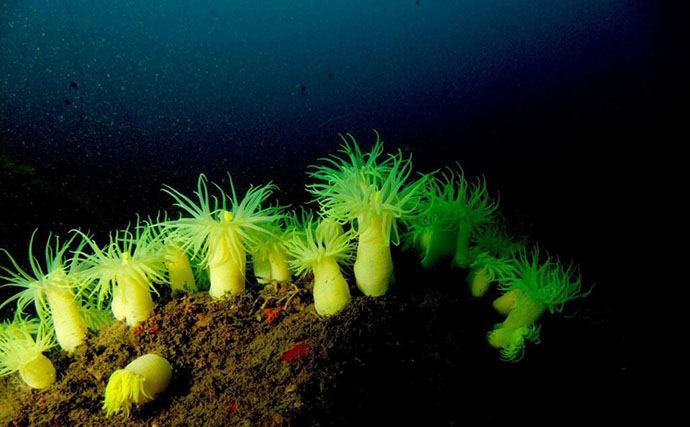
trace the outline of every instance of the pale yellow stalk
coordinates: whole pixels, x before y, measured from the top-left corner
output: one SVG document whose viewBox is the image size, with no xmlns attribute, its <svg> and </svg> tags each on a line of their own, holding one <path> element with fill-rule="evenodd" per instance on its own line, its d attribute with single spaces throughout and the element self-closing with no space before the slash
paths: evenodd
<svg viewBox="0 0 690 427">
<path fill-rule="evenodd" d="M 125 302 L 124 297 L 121 286 L 114 284 L 113 287 L 113 293 L 111 305 L 111 310 L 116 320 L 124 321 L 126 317 L 125 310 Z"/>
<path fill-rule="evenodd" d="M 272 269 L 268 254 L 263 251 L 258 251 L 252 255 L 252 263 L 254 274 L 256 278 L 259 283 L 264 284 L 271 282 L 272 273 Z"/>
<path fill-rule="evenodd" d="M 279 282 L 288 282 L 292 279 L 289 266 L 287 253 L 282 249 L 276 249 L 269 252 L 269 261 L 271 269 L 271 276 L 272 280 Z"/>
<path fill-rule="evenodd" d="M 174 244 L 167 244 L 165 248 L 166 252 L 165 259 L 165 265 L 168 271 L 171 287 L 173 291 L 186 292 L 191 292 L 196 289 L 196 285 L 192 268 L 188 257 L 186 253 Z"/>
<path fill-rule="evenodd" d="M 333 257 L 324 257 L 313 266 L 314 282 L 313 294 L 315 309 L 319 315 L 325 316 L 332 315 L 338 312 L 346 306 L 350 302 L 351 298 L 348 285 L 341 273 L 339 265 Z"/>
<path fill-rule="evenodd" d="M 51 285 L 45 287 L 46 298 L 52 315 L 52 321 L 56 336 L 57 341 L 61 348 L 70 353 L 73 352 L 76 347 L 84 342 L 87 331 L 87 326 L 85 321 L 79 310 L 77 303 L 73 294 L 69 288 L 64 288 Z"/>
<path fill-rule="evenodd" d="M 124 308 L 126 322 L 130 326 L 135 326 L 139 323 L 147 319 L 154 309 L 155 305 L 152 298 L 150 290 L 150 283 L 146 277 L 135 274 L 130 274 L 120 278 L 119 285 L 124 296 L 125 303 Z"/>
<path fill-rule="evenodd" d="M 236 295 L 244 292 L 245 288 L 246 260 L 246 252 L 237 233 L 228 233 L 227 239 L 219 239 L 212 242 L 209 251 L 209 259 L 208 263 L 210 283 L 209 294 L 214 298 L 220 298 L 226 294 Z M 225 221 L 229 223 L 232 219 L 232 213 L 225 210 Z"/>
<path fill-rule="evenodd" d="M 390 249 L 390 241 L 386 227 L 390 228 L 390 219 L 386 220 L 385 215 L 372 215 L 358 217 L 359 224 L 366 224 L 364 229 L 360 231 L 354 270 L 357 286 L 366 296 L 381 296 L 385 294 L 394 280 L 393 265 Z"/>
</svg>

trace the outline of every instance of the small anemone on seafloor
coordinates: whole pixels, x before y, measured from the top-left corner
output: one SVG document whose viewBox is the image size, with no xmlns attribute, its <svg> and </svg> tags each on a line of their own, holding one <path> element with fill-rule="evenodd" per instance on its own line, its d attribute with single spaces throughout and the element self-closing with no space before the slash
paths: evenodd
<svg viewBox="0 0 690 427">
<path fill-rule="evenodd" d="M 0 377 L 18 372 L 23 381 L 32 388 L 42 389 L 52 385 L 56 378 L 56 371 L 51 361 L 43 354 L 56 346 L 56 342 L 45 320 L 27 320 L 17 316 L 12 322 L 0 324 Z"/>
<path fill-rule="evenodd" d="M 106 412 L 106 417 L 122 412 L 125 418 L 129 417 L 132 405 L 142 404 L 152 400 L 167 388 L 172 378 L 172 368 L 169 362 L 164 358 L 155 354 L 147 354 L 137 358 L 122 369 L 115 371 L 109 378 L 105 393 L 103 408 Z"/>
<path fill-rule="evenodd" d="M 335 314 L 344 308 L 351 300 L 349 288 L 340 268 L 341 264 L 351 264 L 354 256 L 354 249 L 351 241 L 352 233 L 339 232 L 336 226 L 318 227 L 324 222 L 314 221 L 312 214 L 304 214 L 301 221 L 297 221 L 297 225 L 292 238 L 287 245 L 288 252 L 291 257 L 289 263 L 296 275 L 303 276 L 310 272 L 314 273 L 314 286 L 313 291 L 315 308 L 318 314 L 326 316 Z"/>
</svg>

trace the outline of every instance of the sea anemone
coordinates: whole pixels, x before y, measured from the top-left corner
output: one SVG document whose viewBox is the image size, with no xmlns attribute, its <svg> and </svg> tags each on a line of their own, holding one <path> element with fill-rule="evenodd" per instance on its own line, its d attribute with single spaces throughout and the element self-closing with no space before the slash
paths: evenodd
<svg viewBox="0 0 690 427">
<path fill-rule="evenodd" d="M 526 239 L 513 239 L 506 231 L 505 221 L 501 220 L 491 223 L 473 238 L 474 245 L 470 248 L 471 269 L 466 279 L 472 295 L 478 297 L 485 295 L 490 285 L 501 277 L 508 276 L 514 272 L 515 264 L 512 255 L 525 248 Z"/>
<path fill-rule="evenodd" d="M 36 231 L 33 232 L 29 244 L 29 264 L 31 268 L 30 272 L 24 271 L 9 253 L 4 250 L 15 270 L 0 267 L 5 273 L 0 279 L 5 282 L 3 286 L 11 286 L 25 288 L 0 304 L 0 308 L 16 300 L 18 313 L 24 312 L 27 306 L 33 302 L 37 315 L 53 326 L 57 340 L 61 348 L 71 353 L 74 349 L 84 341 L 87 331 L 87 324 L 81 304 L 81 296 L 74 292 L 82 286 L 77 278 L 79 266 L 76 257 L 65 259 L 65 254 L 76 237 L 76 234 L 62 245 L 57 237 L 51 242 L 53 236 L 49 236 L 45 248 L 45 270 L 33 253 L 33 244 Z M 78 253 L 85 244 L 82 240 L 76 249 Z"/>
<path fill-rule="evenodd" d="M 536 341 L 539 335 L 535 323 L 547 309 L 552 313 L 561 312 L 565 303 L 572 300 L 588 296 L 591 291 L 582 292 L 581 276 L 573 264 L 565 267 L 556 259 L 549 257 L 544 262 L 540 262 L 538 247 L 530 253 L 523 249 L 514 256 L 515 268 L 512 274 L 504 275 L 498 279 L 499 289 L 505 293 L 494 301 L 494 307 L 500 314 L 508 316 L 503 322 L 496 325 L 488 335 L 489 344 L 503 351 L 502 355 L 505 360 L 516 360 L 522 353 L 518 347 L 523 346 L 525 339 Z"/>
<path fill-rule="evenodd" d="M 112 294 L 111 310 L 116 319 L 126 321 L 127 325 L 134 326 L 148 318 L 155 306 L 151 292 L 157 293 L 153 283 L 166 283 L 165 272 L 165 253 L 162 249 L 161 242 L 152 234 L 151 225 L 140 225 L 138 221 L 131 232 L 129 226 L 124 230 L 111 234 L 109 243 L 103 248 L 99 247 L 92 238 L 80 232 L 94 253 L 83 256 L 85 269 L 78 274 L 86 283 L 94 283 L 89 295 L 95 296 L 100 309 L 107 298 Z"/>
<path fill-rule="evenodd" d="M 288 255 L 286 246 L 292 235 L 290 227 L 282 228 L 274 224 L 270 224 L 267 228 L 268 233 L 263 233 L 257 234 L 255 244 L 252 245 L 251 252 L 254 275 L 260 283 L 277 282 L 287 282 L 291 280 L 291 275 L 288 260 Z"/>
<path fill-rule="evenodd" d="M 106 412 L 106 417 L 122 412 L 125 418 L 129 417 L 132 404 L 142 404 L 150 401 L 167 388 L 172 378 L 172 368 L 169 362 L 163 357 L 153 354 L 147 354 L 137 358 L 122 369 L 115 371 L 110 377 L 106 388 L 103 408 Z"/>
<path fill-rule="evenodd" d="M 415 247 L 420 254 L 424 268 L 432 268 L 451 260 L 454 267 L 469 268 L 471 261 L 470 249 L 473 236 L 494 220 L 494 213 L 499 205 L 489 197 L 484 179 L 478 179 L 475 184 L 471 184 L 466 180 L 463 169 L 458 165 L 458 172 L 449 168 L 439 176 L 431 175 L 423 192 L 423 196 L 417 208 L 418 213 L 410 217 L 407 222 L 409 231 L 405 234 L 406 247 Z"/>
<path fill-rule="evenodd" d="M 168 221 L 167 213 L 157 215 L 156 221 L 149 218 L 148 222 L 151 226 L 151 232 L 154 239 L 160 241 L 163 248 L 165 261 L 164 263 L 168 273 L 169 283 L 173 292 L 179 292 L 183 293 L 194 292 L 198 290 L 198 286 L 194 271 L 185 247 L 183 238 L 179 234 L 171 232 L 171 230 L 161 225 Z"/>
<path fill-rule="evenodd" d="M 541 326 L 537 324 L 533 324 L 528 326 L 522 326 L 510 329 L 506 328 L 500 328 L 493 331 L 489 332 L 489 339 L 501 343 L 500 350 L 500 359 L 507 362 L 511 362 L 515 363 L 520 361 L 524 357 L 526 344 L 527 341 L 537 344 L 540 344 L 540 332 Z"/>
<path fill-rule="evenodd" d="M 427 179 L 426 175 L 411 184 L 405 184 L 411 173 L 411 158 L 404 159 L 400 151 L 379 162 L 379 158 L 383 152 L 383 144 L 375 130 L 377 140 L 369 153 L 363 154 L 352 135 L 347 134 L 349 141 L 341 135 L 344 144 L 339 152 L 346 154 L 344 158 L 332 156 L 323 160 L 328 164 L 314 167 L 309 176 L 319 182 L 306 186 L 320 205 L 324 216 L 333 218 L 341 223 L 353 222 L 358 238 L 357 254 L 354 269 L 357 287 L 367 296 L 380 296 L 385 294 L 394 280 L 390 244 L 399 244 L 397 221 L 412 215 L 419 202 L 421 191 Z"/>
<path fill-rule="evenodd" d="M 54 365 L 43 353 L 51 349 L 57 344 L 46 320 L 26 320 L 16 315 L 14 320 L 10 323 L 4 322 L 0 325 L 0 378 L 18 371 L 23 381 L 32 388 L 42 389 L 51 385 L 56 380 L 56 371 Z"/>
<path fill-rule="evenodd" d="M 457 212 L 459 219 L 456 251 L 453 260 L 453 265 L 462 268 L 468 268 L 471 262 L 470 251 L 470 246 L 473 234 L 480 230 L 484 226 L 492 222 L 496 218 L 494 214 L 498 207 L 498 202 L 490 198 L 484 178 L 478 178 L 474 184 L 468 182 L 461 167 L 457 163 L 458 171 L 449 170 L 449 174 L 443 174 L 439 184 L 443 186 L 443 192 L 448 200 L 452 201 L 453 209 Z"/>
<path fill-rule="evenodd" d="M 208 268 L 210 283 L 209 294 L 214 298 L 220 298 L 227 293 L 236 294 L 244 292 L 246 271 L 247 247 L 256 241 L 255 235 L 261 233 L 270 234 L 270 230 L 265 226 L 279 219 L 281 207 L 275 206 L 265 208 L 261 206 L 277 187 L 271 184 L 258 187 L 251 186 L 241 200 L 237 197 L 232 180 L 229 174 L 231 194 L 227 196 L 220 187 L 216 185 L 221 198 L 209 197 L 206 178 L 203 174 L 198 179 L 197 190 L 198 204 L 168 185 L 162 190 L 174 198 L 177 206 L 189 215 L 163 224 L 182 238 L 184 250 L 192 249 L 194 256 L 200 255 L 202 264 Z"/>
<path fill-rule="evenodd" d="M 351 243 L 351 233 L 338 232 L 337 227 L 331 227 L 332 223 L 325 227 L 320 226 L 325 223 L 321 221 L 314 222 L 312 215 L 305 214 L 293 233 L 293 237 L 288 243 L 287 248 L 291 258 L 289 262 L 296 275 L 303 276 L 310 272 L 314 274 L 314 283 L 313 292 L 315 309 L 320 316 L 327 316 L 335 314 L 344 308 L 350 302 L 351 297 L 348 285 L 340 270 L 340 264 L 348 264 L 352 262 L 354 249 Z"/>
<path fill-rule="evenodd" d="M 457 248 L 457 240 L 460 220 L 463 214 L 461 210 L 457 210 L 454 202 L 455 192 L 453 185 L 443 185 L 440 180 L 432 175 L 424 188 L 424 192 L 417 209 L 418 213 L 406 221 L 408 231 L 403 235 L 405 243 L 404 249 L 415 248 L 420 256 L 423 268 L 434 268 L 452 260 Z"/>
</svg>

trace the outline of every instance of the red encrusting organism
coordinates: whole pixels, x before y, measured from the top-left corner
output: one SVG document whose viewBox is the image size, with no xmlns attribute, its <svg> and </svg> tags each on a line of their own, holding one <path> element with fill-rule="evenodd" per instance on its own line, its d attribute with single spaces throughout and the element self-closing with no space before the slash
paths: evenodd
<svg viewBox="0 0 690 427">
<path fill-rule="evenodd" d="M 266 322 L 269 324 L 273 324 L 274 322 L 280 314 L 282 310 L 281 306 L 276 308 L 264 308 L 263 313 L 266 318 Z"/>
<path fill-rule="evenodd" d="M 287 362 L 300 361 L 308 354 L 308 349 L 312 346 L 308 343 L 299 343 L 294 346 L 288 350 L 281 356 L 283 360 Z"/>
<path fill-rule="evenodd" d="M 230 401 L 232 402 L 228 402 L 226 406 L 226 410 L 230 410 L 228 411 L 233 414 L 237 411 L 237 401 Z"/>
<path fill-rule="evenodd" d="M 159 332 L 160 331 L 160 327 L 158 322 L 157 321 L 150 323 L 149 330 L 150 332 L 155 334 Z"/>
</svg>

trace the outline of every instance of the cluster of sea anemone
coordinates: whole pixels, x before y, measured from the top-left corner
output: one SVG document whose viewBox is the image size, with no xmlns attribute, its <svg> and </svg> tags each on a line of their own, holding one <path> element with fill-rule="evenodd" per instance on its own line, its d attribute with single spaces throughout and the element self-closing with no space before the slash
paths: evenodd
<svg viewBox="0 0 690 427">
<path fill-rule="evenodd" d="M 422 266 L 426 268 L 448 268 L 469 270 L 466 279 L 472 296 L 480 298 L 487 293 L 491 284 L 496 283 L 503 294 L 494 301 L 493 306 L 499 314 L 507 316 L 503 322 L 498 324 L 486 335 L 490 345 L 500 350 L 500 359 L 515 363 L 523 358 L 526 341 L 539 343 L 540 326 L 537 322 L 544 311 L 561 312 L 566 302 L 587 296 L 589 292 L 582 292 L 581 277 L 574 263 L 565 267 L 557 257 L 541 257 L 537 244 L 530 250 L 525 236 L 515 237 L 510 235 L 505 218 L 498 210 L 499 202 L 490 197 L 485 179 L 479 178 L 473 183 L 469 182 L 459 164 L 456 170 L 448 168 L 442 173 L 430 175 L 415 214 L 407 219 L 406 247 L 415 247 L 420 255 Z"/>
<path fill-rule="evenodd" d="M 523 356 L 525 342 L 539 339 L 538 321 L 543 311 L 560 312 L 565 302 L 582 296 L 580 275 L 573 265 L 565 267 L 554 257 L 541 258 L 538 249 L 528 250 L 525 239 L 512 239 L 483 178 L 470 183 L 460 167 L 413 176 L 412 159 L 401 152 L 387 154 L 377 132 L 376 140 L 369 152 L 363 152 L 350 134 L 343 136 L 341 150 L 310 169 L 306 187 L 318 207 L 317 212 L 291 210 L 269 200 L 277 188 L 274 184 L 250 187 L 240 198 L 229 175 L 229 192 L 200 175 L 194 195 L 187 195 L 167 185 L 162 190 L 172 197 L 177 216 L 162 214 L 111 233 L 109 240 L 99 244 L 88 232 L 73 230 L 66 242 L 49 236 L 42 260 L 34 255 L 34 234 L 29 242 L 28 270 L 5 250 L 10 266 L 1 268 L 0 285 L 22 289 L 0 305 L 17 304 L 14 318 L 0 324 L 0 376 L 17 372 L 30 388 L 48 388 L 56 379 L 55 367 L 45 354 L 57 346 L 69 354 L 85 342 L 89 329 L 94 331 L 115 320 L 134 328 L 153 313 L 159 286 L 170 286 L 173 292 L 200 292 L 199 282 L 208 282 L 208 294 L 218 300 L 245 292 L 248 265 L 259 284 L 292 282 L 293 278 L 313 275 L 313 306 L 319 316 L 333 316 L 345 308 L 352 298 L 348 270 L 352 268 L 355 288 L 368 297 L 382 297 L 395 281 L 391 244 L 417 249 L 423 268 L 466 269 L 471 295 L 481 297 L 493 282 L 504 294 L 493 303 L 498 312 L 508 317 L 488 334 L 488 343 L 501 350 L 501 358 L 514 362 Z M 123 369 L 111 374 L 103 404 L 106 415 L 121 413 L 127 416 L 132 405 L 149 401 L 166 388 L 172 377 L 171 363 L 159 355 L 151 354 L 139 357 Z"/>
</svg>

